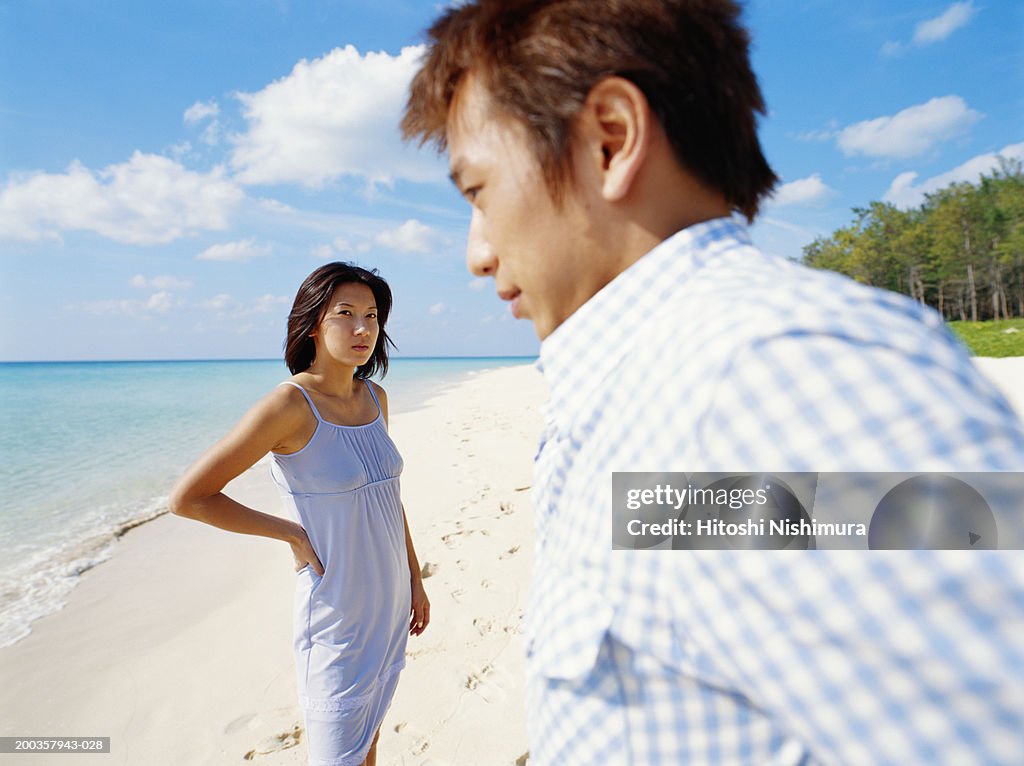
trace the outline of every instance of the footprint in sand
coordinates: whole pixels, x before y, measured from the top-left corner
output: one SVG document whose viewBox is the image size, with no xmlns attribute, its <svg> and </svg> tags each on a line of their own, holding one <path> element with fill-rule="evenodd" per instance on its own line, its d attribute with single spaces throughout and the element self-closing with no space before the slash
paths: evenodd
<svg viewBox="0 0 1024 766">
<path fill-rule="evenodd" d="M 453 599 L 457 603 L 461 603 L 462 599 L 466 592 L 464 589 L 459 588 L 451 592 L 450 594 Z"/>
<path fill-rule="evenodd" d="M 455 548 L 461 542 L 457 539 L 466 533 L 462 532 L 454 532 L 442 536 L 441 539 L 448 548 L 451 549 Z"/>
<path fill-rule="evenodd" d="M 492 670 L 492 666 L 488 664 L 478 671 L 471 673 L 467 678 L 465 684 L 465 688 L 474 691 Z"/>
<path fill-rule="evenodd" d="M 300 743 L 303 731 L 299 724 L 295 724 L 291 730 L 265 738 L 243 756 L 245 760 L 252 760 L 257 757 L 285 750 L 296 746 Z"/>
<path fill-rule="evenodd" d="M 510 557 L 516 554 L 520 549 L 520 545 L 510 547 L 504 554 L 499 555 L 499 559 L 505 559 Z"/>
<path fill-rule="evenodd" d="M 493 586 L 493 582 L 488 579 L 483 579 L 480 583 L 480 587 L 485 589 L 489 589 Z"/>
<path fill-rule="evenodd" d="M 514 762 L 514 766 L 524 766 L 528 763 L 529 757 L 529 750 L 516 759 Z"/>
<path fill-rule="evenodd" d="M 465 687 L 481 696 L 486 702 L 491 703 L 505 699 L 507 695 L 504 687 L 508 682 L 506 673 L 493 665 L 488 664 L 479 670 L 470 674 L 466 679 Z"/>
<path fill-rule="evenodd" d="M 473 625 L 481 636 L 485 636 L 493 631 L 493 627 L 494 625 L 493 620 L 487 620 L 480 618 L 473 619 Z"/>
<path fill-rule="evenodd" d="M 457 538 L 466 535 L 470 535 L 479 534 L 485 536 L 490 536 L 490 532 L 485 529 L 475 530 L 477 529 L 469 529 L 461 530 L 442 535 L 441 539 L 449 549 L 455 548 L 461 543 Z"/>
</svg>

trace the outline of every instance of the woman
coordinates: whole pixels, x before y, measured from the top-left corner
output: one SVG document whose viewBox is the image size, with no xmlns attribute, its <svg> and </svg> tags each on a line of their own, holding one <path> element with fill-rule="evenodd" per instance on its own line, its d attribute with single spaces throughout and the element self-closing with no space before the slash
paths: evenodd
<svg viewBox="0 0 1024 766">
<path fill-rule="evenodd" d="M 318 766 L 374 766 L 379 729 L 404 663 L 407 634 L 420 635 L 429 623 L 429 607 L 398 489 L 402 460 L 387 432 L 387 398 L 383 389 L 368 379 L 377 372 L 386 374 L 390 339 L 384 329 L 392 303 L 389 285 L 374 272 L 343 263 L 332 263 L 315 270 L 299 287 L 289 318 L 284 358 L 293 376 L 261 399 L 224 438 L 205 453 L 186 473 L 172 492 L 171 511 L 227 530 L 284 540 L 291 545 L 297 572 L 294 645 L 300 702 L 304 711 L 311 765 Z M 229 498 L 220 490 L 268 452 L 272 454 L 271 472 L 294 521 L 256 511 Z"/>
</svg>

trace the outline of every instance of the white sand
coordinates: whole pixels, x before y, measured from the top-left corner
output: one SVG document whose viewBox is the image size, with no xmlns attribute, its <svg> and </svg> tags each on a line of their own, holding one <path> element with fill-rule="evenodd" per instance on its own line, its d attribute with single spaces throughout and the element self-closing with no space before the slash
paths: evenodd
<svg viewBox="0 0 1024 766">
<path fill-rule="evenodd" d="M 978 367 L 989 379 L 993 381 L 1015 409 L 1019 416 L 1024 420 L 1024 357 L 1011 357 L 1007 358 L 976 358 L 975 362 Z"/>
<path fill-rule="evenodd" d="M 250 762 L 264 766 L 306 763 L 290 645 L 293 572 L 288 547 L 275 541 L 234 535 L 167 515 L 127 533 L 111 560 L 85 574 L 65 609 L 35 623 L 30 637 L 0 652 L 2 735 L 111 736 L 112 755 L 74 755 L 73 761 L 136 766 L 241 764 L 255 750 Z M 523 704 L 523 650 L 520 622 L 526 599 L 532 550 L 532 521 L 527 492 L 540 421 L 544 382 L 530 366 L 486 372 L 438 397 L 424 409 L 394 417 L 391 430 L 406 460 L 403 494 L 420 560 L 437 568 L 426 582 L 434 621 L 423 636 L 410 639 L 407 667 L 382 730 L 378 761 L 381 766 L 506 765 L 525 763 L 526 743 Z M 264 463 L 237 479 L 228 491 L 239 500 L 275 513 L 281 508 Z M 1024 358 L 977 362 L 1024 414 Z M 67 765 L 68 755 L 0 756 L 0 762 Z"/>
</svg>

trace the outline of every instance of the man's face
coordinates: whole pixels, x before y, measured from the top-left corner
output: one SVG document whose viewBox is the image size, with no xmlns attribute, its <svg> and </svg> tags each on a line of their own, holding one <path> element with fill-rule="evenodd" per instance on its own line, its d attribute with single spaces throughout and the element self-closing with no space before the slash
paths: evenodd
<svg viewBox="0 0 1024 766">
<path fill-rule="evenodd" d="M 514 317 L 532 319 L 538 336 L 543 340 L 607 281 L 598 277 L 596 265 L 588 255 L 595 232 L 581 183 L 567 184 L 561 206 L 557 208 L 550 195 L 539 164 L 527 144 L 525 127 L 492 107 L 490 97 L 478 80 L 470 75 L 460 86 L 446 128 L 453 181 L 473 208 L 467 247 L 467 266 L 474 275 L 494 277 L 499 298 L 509 301 Z"/>
</svg>

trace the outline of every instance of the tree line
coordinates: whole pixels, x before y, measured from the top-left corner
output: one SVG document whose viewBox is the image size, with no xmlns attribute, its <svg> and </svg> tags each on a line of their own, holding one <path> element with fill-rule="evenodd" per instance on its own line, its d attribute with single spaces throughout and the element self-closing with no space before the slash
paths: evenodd
<svg viewBox="0 0 1024 766">
<path fill-rule="evenodd" d="M 1024 316 L 1024 167 L 1020 161 L 1000 158 L 999 167 L 975 183 L 959 182 L 928 195 L 918 208 L 902 210 L 889 203 L 873 202 L 867 207 L 853 209 L 856 220 L 825 238 L 819 238 L 803 248 L 803 262 L 812 267 L 837 271 L 864 283 L 903 293 L 938 310 L 948 320 L 976 321 Z"/>
</svg>

